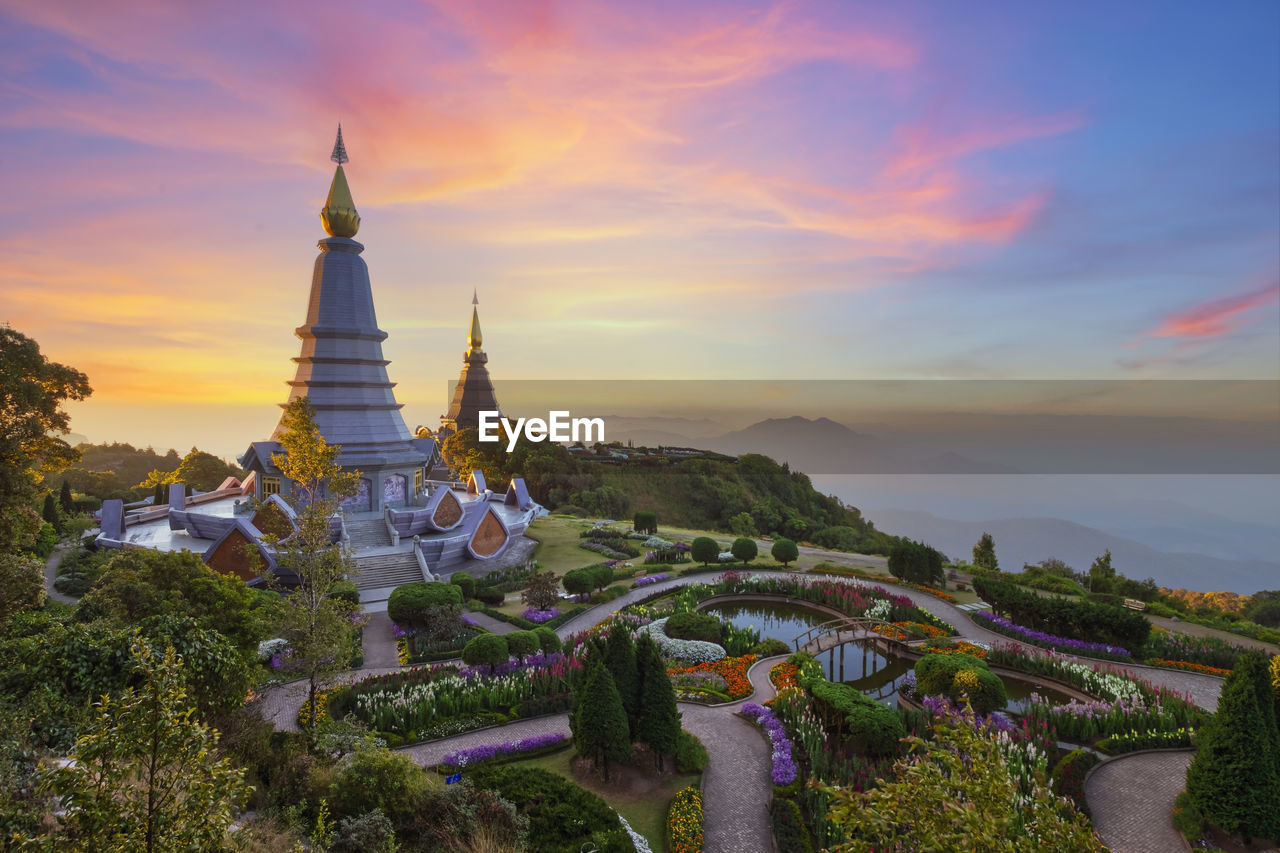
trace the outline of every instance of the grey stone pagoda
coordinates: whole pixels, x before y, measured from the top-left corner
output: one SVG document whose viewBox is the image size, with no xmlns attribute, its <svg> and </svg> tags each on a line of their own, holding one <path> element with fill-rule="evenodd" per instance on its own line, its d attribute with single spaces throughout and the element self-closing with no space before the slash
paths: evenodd
<svg viewBox="0 0 1280 853">
<path fill-rule="evenodd" d="M 328 236 L 317 243 L 321 252 L 315 262 L 305 323 L 294 331 L 302 343 L 287 403 L 306 396 L 314 408 L 318 429 L 329 444 L 342 445 L 339 461 L 343 468 L 361 472 L 360 491 L 344 505 L 349 511 L 381 511 L 386 507 L 410 505 L 423 487 L 437 448 L 431 438 L 413 438 L 404 422 L 389 379 L 381 344 L 389 335 L 378 328 L 368 268 L 360 255 L 365 247 L 353 239 L 361 224 L 342 168 L 347 159 L 340 128 L 332 157 L 337 166 L 321 219 Z M 278 425 L 270 441 L 254 442 L 238 461 L 256 476 L 256 495 L 260 500 L 289 488 L 270 456 L 282 450 L 277 440 L 282 427 Z"/>
<path fill-rule="evenodd" d="M 442 440 L 460 430 L 478 427 L 479 411 L 500 411 L 493 384 L 487 369 L 487 357 L 482 348 L 483 341 L 478 315 L 478 295 L 473 293 L 473 314 L 468 340 L 468 348 L 463 357 L 464 363 L 448 413 L 441 417 L 441 426 L 438 435 Z"/>
</svg>

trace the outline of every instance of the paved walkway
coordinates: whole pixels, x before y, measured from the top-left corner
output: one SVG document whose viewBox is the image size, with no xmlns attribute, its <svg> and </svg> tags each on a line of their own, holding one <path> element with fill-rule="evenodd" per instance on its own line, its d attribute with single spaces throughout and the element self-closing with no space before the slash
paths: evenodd
<svg viewBox="0 0 1280 853">
<path fill-rule="evenodd" d="M 63 559 L 71 549 L 76 546 L 66 543 L 62 543 L 57 546 L 46 561 L 45 572 L 45 587 L 48 597 L 53 600 L 67 604 L 74 605 L 78 603 L 78 599 L 58 592 L 54 587 L 54 581 L 57 575 L 57 569 Z"/>
<path fill-rule="evenodd" d="M 1102 765 L 1089 777 L 1086 793 L 1096 831 L 1104 843 L 1116 853 L 1175 853 L 1186 848 L 1182 837 L 1173 827 L 1171 821 L 1175 798 L 1184 789 L 1186 771 L 1194 754 L 1192 750 L 1175 752 L 1153 752 L 1124 756 Z"/>
<path fill-rule="evenodd" d="M 399 663 L 397 641 L 393 634 L 394 624 L 387 615 L 386 610 L 367 613 L 368 620 L 364 628 L 363 637 L 364 668 L 399 668 Z"/>
<path fill-rule="evenodd" d="M 495 618 L 481 612 L 465 611 L 462 616 L 493 634 L 506 635 L 520 629 L 515 625 Z"/>
</svg>

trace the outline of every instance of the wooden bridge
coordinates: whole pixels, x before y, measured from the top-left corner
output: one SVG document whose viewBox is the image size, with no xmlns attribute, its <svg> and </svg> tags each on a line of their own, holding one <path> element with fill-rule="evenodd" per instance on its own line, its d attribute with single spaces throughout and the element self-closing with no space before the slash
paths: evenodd
<svg viewBox="0 0 1280 853">
<path fill-rule="evenodd" d="M 862 617 L 850 617 L 846 616 L 825 622 L 809 629 L 795 638 L 793 644 L 797 651 L 806 651 L 815 655 L 844 644 L 870 639 L 872 647 L 887 647 L 891 644 L 903 645 L 894 639 L 899 630 L 884 620 Z M 876 626 L 885 629 L 890 636 L 875 632 Z"/>
</svg>

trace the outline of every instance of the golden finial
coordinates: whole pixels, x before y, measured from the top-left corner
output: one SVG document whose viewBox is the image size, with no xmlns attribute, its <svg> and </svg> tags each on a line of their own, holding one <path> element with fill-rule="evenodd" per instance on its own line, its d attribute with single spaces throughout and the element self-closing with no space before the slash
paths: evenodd
<svg viewBox="0 0 1280 853">
<path fill-rule="evenodd" d="M 358 231 L 360 223 L 360 217 L 355 207 L 345 175 L 342 164 L 349 161 L 339 125 L 331 160 L 338 164 L 334 176 L 326 203 L 321 212 L 322 223 L 329 236 L 353 238 Z"/>
<path fill-rule="evenodd" d="M 468 341 L 468 353 L 477 352 L 481 352 L 482 342 L 482 335 L 478 315 L 478 296 L 473 293 L 473 316 Z"/>
</svg>

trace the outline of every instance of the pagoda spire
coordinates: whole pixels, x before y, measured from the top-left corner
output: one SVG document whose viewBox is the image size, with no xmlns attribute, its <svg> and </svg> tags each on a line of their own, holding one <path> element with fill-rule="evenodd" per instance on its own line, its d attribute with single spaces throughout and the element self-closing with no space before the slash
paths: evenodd
<svg viewBox="0 0 1280 853">
<path fill-rule="evenodd" d="M 481 352 L 482 344 L 482 336 L 481 329 L 478 317 L 478 295 L 473 290 L 473 315 L 468 340 L 468 355 Z"/>
<path fill-rule="evenodd" d="M 353 238 L 359 230 L 360 217 L 356 209 L 342 165 L 349 161 L 339 124 L 334 148 L 330 159 L 337 164 L 326 203 L 320 214 L 325 231 L 332 237 Z"/>
</svg>

